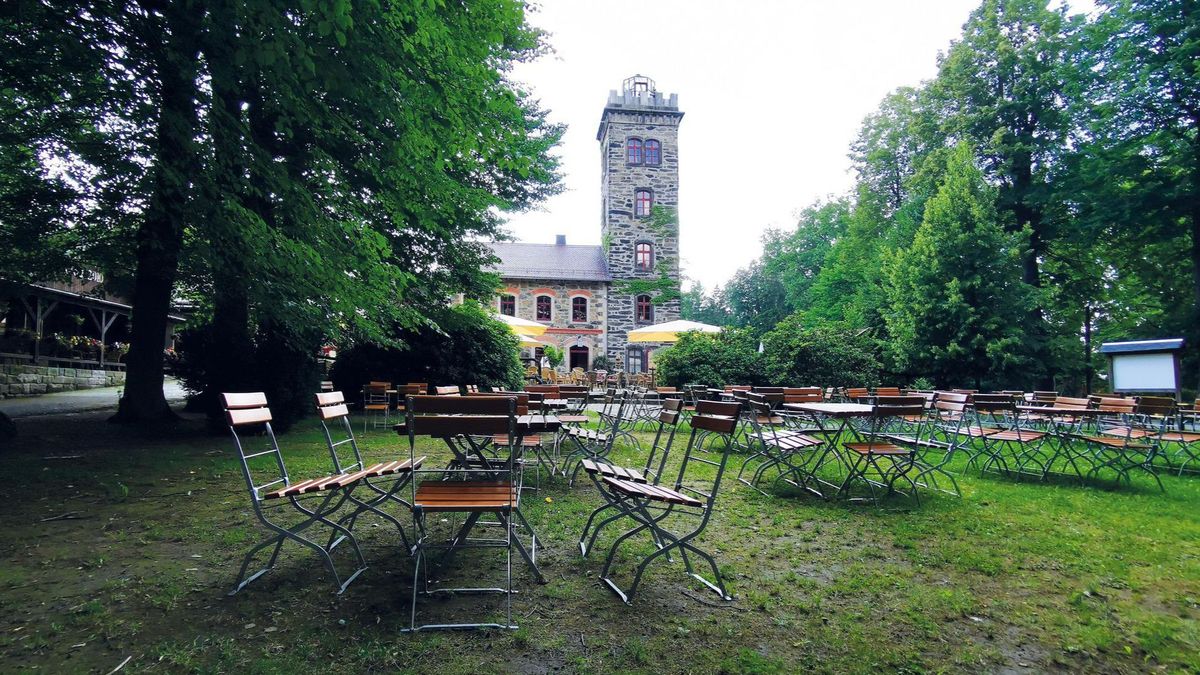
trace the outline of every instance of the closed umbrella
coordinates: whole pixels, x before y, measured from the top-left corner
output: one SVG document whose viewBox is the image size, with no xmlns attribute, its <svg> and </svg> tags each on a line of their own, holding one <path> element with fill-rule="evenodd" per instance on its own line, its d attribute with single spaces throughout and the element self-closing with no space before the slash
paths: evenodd
<svg viewBox="0 0 1200 675">
<path fill-rule="evenodd" d="M 508 315 L 501 314 L 496 317 L 508 325 L 513 332 L 520 336 L 538 336 L 544 334 L 547 328 L 544 324 Z"/>
</svg>

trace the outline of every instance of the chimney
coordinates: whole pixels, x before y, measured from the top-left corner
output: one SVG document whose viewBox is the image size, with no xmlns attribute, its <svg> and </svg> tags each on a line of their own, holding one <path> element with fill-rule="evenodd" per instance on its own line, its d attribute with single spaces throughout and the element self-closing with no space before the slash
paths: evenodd
<svg viewBox="0 0 1200 675">
<path fill-rule="evenodd" d="M 556 236 L 556 243 L 555 241 L 556 246 L 566 246 L 566 239 L 565 235 L 560 234 Z"/>
</svg>

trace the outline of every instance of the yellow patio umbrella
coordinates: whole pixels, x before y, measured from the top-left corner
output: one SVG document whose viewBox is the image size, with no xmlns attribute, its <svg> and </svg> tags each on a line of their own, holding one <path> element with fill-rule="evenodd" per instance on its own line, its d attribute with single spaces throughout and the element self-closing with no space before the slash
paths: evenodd
<svg viewBox="0 0 1200 675">
<path fill-rule="evenodd" d="M 547 328 L 544 324 L 503 314 L 498 314 L 497 318 L 508 325 L 513 332 L 520 336 L 538 336 L 544 334 Z"/>
<path fill-rule="evenodd" d="M 681 333 L 696 331 L 706 333 L 720 333 L 722 328 L 707 324 L 685 320 L 677 320 L 635 329 L 627 333 L 628 342 L 674 342 L 678 340 Z"/>
<path fill-rule="evenodd" d="M 520 348 L 533 348 L 549 346 L 549 343 L 539 341 L 527 336 L 523 336 L 517 335 L 520 339 Z"/>
</svg>

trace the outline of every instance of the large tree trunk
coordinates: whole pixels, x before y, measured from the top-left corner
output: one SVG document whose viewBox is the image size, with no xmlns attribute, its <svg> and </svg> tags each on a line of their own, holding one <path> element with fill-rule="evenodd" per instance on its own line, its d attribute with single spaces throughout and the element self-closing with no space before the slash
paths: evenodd
<svg viewBox="0 0 1200 675">
<path fill-rule="evenodd" d="M 1200 118 L 1194 118 L 1193 122 L 1198 130 L 1194 132 L 1195 136 L 1192 143 L 1193 156 L 1192 177 L 1192 193 L 1190 202 L 1191 234 L 1191 257 L 1192 261 L 1194 310 L 1193 321 L 1193 335 L 1188 336 L 1192 341 L 1191 350 L 1200 352 Z M 1197 390 L 1200 391 L 1200 371 L 1196 375 Z"/>
<path fill-rule="evenodd" d="M 136 269 L 134 282 L 130 353 L 127 358 L 127 380 L 118 411 L 111 421 L 124 423 L 168 419 L 174 416 L 166 401 L 163 390 L 164 345 L 173 290 L 177 274 L 184 226 L 188 216 L 188 198 L 196 167 L 193 145 L 198 121 L 196 101 L 201 10 L 196 2 L 169 2 L 162 6 L 164 36 L 156 57 L 160 95 L 154 185 L 147 210 L 136 237 Z"/>
<path fill-rule="evenodd" d="M 211 3 L 209 40 L 205 48 L 210 67 L 213 97 L 210 124 L 214 154 L 214 169 L 209 182 L 213 212 L 210 224 L 210 245 L 213 251 L 213 317 L 207 342 L 205 371 L 207 378 L 201 402 L 210 420 L 219 420 L 221 415 L 219 396 L 223 392 L 245 391 L 258 388 L 254 376 L 253 346 L 249 329 L 248 277 L 245 262 L 244 226 L 236 220 L 241 207 L 245 205 L 246 155 L 246 127 L 243 118 L 244 85 L 235 55 L 238 41 L 236 8 L 232 2 L 221 0 Z"/>
</svg>

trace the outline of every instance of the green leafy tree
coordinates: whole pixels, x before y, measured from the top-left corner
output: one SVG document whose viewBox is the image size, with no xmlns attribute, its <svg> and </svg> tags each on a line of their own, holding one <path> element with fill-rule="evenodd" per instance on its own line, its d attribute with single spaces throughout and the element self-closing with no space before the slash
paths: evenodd
<svg viewBox="0 0 1200 675">
<path fill-rule="evenodd" d="M 654 359 L 657 380 L 667 386 L 682 386 L 688 384 L 705 384 L 711 386 L 723 386 L 727 384 L 744 384 L 757 385 L 765 383 L 762 367 L 762 355 L 758 353 L 758 339 L 752 331 L 745 329 L 727 329 L 720 333 L 687 332 L 680 335 L 679 340 L 672 346 L 655 352 Z"/>
<path fill-rule="evenodd" d="M 906 374 L 931 377 L 940 387 L 967 382 L 977 387 L 1022 386 L 1029 383 L 1037 364 L 1033 361 L 1026 327 L 1032 303 L 1027 285 L 1021 283 L 1019 261 L 1025 246 L 1022 235 L 1005 231 L 996 212 L 994 193 L 975 164 L 972 149 L 961 142 L 949 157 L 945 177 L 936 195 L 926 203 L 925 217 L 911 246 L 894 253 L 887 266 L 888 304 L 885 311 L 895 362 Z"/>
<path fill-rule="evenodd" d="M 559 365 L 561 365 L 565 357 L 563 351 L 554 345 L 549 345 L 544 348 L 543 353 L 549 364 L 552 369 L 557 369 Z"/>
<path fill-rule="evenodd" d="M 865 329 L 858 329 L 836 324 L 823 324 L 813 325 L 799 312 L 788 317 L 763 336 L 765 370 L 768 381 L 778 386 L 876 386 L 879 382 L 880 361 L 875 354 L 876 345 Z"/>
</svg>

